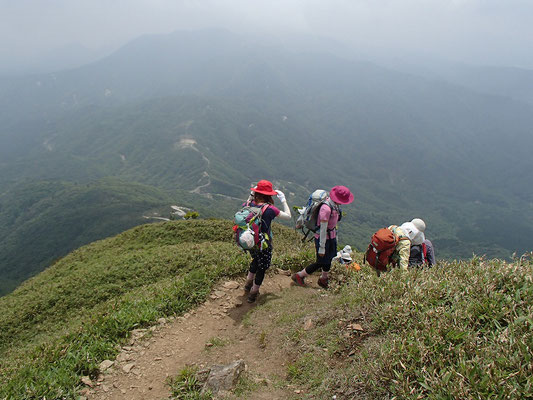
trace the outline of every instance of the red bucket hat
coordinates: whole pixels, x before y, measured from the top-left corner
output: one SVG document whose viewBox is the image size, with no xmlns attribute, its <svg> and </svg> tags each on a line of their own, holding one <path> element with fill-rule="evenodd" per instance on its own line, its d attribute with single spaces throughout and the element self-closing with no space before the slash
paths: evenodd
<svg viewBox="0 0 533 400">
<path fill-rule="evenodd" d="M 347 187 L 343 186 L 336 186 L 331 189 L 330 194 L 330 198 L 335 202 L 341 204 L 349 204 L 354 201 L 354 196 Z"/>
<path fill-rule="evenodd" d="M 260 180 L 257 184 L 255 188 L 251 188 L 251 190 L 262 194 L 271 196 L 276 195 L 277 195 L 277 192 L 273 190 L 273 187 L 271 182 L 267 180 Z"/>
</svg>

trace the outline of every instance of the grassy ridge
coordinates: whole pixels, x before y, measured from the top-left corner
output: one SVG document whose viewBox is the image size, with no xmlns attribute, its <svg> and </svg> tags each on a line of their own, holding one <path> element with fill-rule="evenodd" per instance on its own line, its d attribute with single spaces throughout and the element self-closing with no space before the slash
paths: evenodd
<svg viewBox="0 0 533 400">
<path fill-rule="evenodd" d="M 288 368 L 287 375 L 290 382 L 306 386 L 315 398 L 330 398 L 333 393 L 340 399 L 364 398 L 441 399 L 520 399 L 533 397 L 533 266 L 531 261 L 510 264 L 497 260 L 485 261 L 475 258 L 467 262 L 451 263 L 428 270 L 394 271 L 377 278 L 373 272 L 366 270 L 346 278 L 350 283 L 341 285 L 336 296 L 324 301 L 324 297 L 318 297 L 297 320 L 287 325 L 288 337 L 292 338 L 291 348 L 299 348 L 294 361 Z M 318 325 L 312 332 L 303 332 L 302 320 L 313 316 Z M 324 346 L 330 356 L 324 357 Z M 291 303 L 291 309 L 300 307 Z M 358 323 L 362 329 L 353 328 Z"/>
<path fill-rule="evenodd" d="M 343 267 L 334 267 L 332 288 L 329 292 L 309 290 L 304 297 L 301 291 L 290 290 L 278 299 L 257 308 L 253 314 L 272 321 L 293 359 L 285 371 L 286 383 L 306 388 L 304 397 L 348 399 L 358 398 L 517 399 L 533 397 L 533 264 L 530 259 L 512 262 L 474 258 L 467 262 L 446 263 L 429 270 L 392 271 L 378 278 L 368 267 L 351 274 Z M 114 357 L 133 329 L 150 326 L 160 317 L 182 313 L 204 300 L 218 279 L 244 272 L 250 259 L 232 244 L 230 221 L 197 220 L 139 226 L 115 237 L 80 248 L 0 300 L 0 399 L 75 398 L 81 375 L 96 376 L 101 360 Z M 309 246 L 303 246 L 293 231 L 276 225 L 276 249 L 273 265 L 296 270 L 313 257 Z M 303 322 L 313 319 L 314 329 L 306 330 Z"/>
<path fill-rule="evenodd" d="M 113 358 L 118 352 L 118 345 L 124 342 L 132 329 L 148 326 L 161 317 L 182 313 L 204 300 L 218 279 L 243 272 L 250 259 L 232 243 L 230 221 L 203 220 L 173 222 L 140 226 L 115 237 L 80 248 L 37 276 L 29 280 L 14 292 L 0 299 L 0 379 L 0 398 L 74 398 L 81 375 L 97 375 L 99 362 L 107 358 Z M 290 230 L 279 227 L 275 231 L 279 257 L 273 262 L 289 267 L 301 257 L 297 239 Z"/>
</svg>

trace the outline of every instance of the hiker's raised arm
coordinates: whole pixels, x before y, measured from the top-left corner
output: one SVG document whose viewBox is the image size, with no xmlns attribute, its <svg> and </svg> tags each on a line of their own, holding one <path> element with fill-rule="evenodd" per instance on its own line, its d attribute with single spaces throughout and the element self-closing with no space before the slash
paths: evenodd
<svg viewBox="0 0 533 400">
<path fill-rule="evenodd" d="M 286 200 L 285 196 L 283 192 L 279 190 L 276 190 L 278 199 L 279 199 L 284 210 L 280 210 L 280 212 L 278 216 L 282 219 L 286 219 L 287 220 L 291 219 L 291 212 Z"/>
</svg>

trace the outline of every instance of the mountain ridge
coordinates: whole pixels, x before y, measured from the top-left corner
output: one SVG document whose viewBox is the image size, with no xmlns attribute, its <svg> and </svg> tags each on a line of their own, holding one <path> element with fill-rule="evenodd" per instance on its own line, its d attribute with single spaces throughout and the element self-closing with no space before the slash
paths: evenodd
<svg viewBox="0 0 533 400">
<path fill-rule="evenodd" d="M 533 146 L 530 131 L 533 121 L 531 105 L 496 96 L 484 95 L 447 83 L 437 83 L 363 62 L 354 62 L 324 53 L 298 52 L 225 32 L 205 31 L 143 37 L 103 60 L 75 70 L 0 83 L 0 191 L 7 199 L 21 181 L 30 186 L 43 181 L 60 181 L 81 185 L 110 178 L 153 187 L 153 192 L 164 191 L 170 204 L 180 204 L 210 215 L 229 218 L 252 182 L 266 177 L 288 193 L 290 205 L 303 205 L 309 193 L 318 187 L 328 189 L 337 184 L 348 185 L 356 195 L 355 207 L 347 207 L 340 238 L 361 250 L 372 233 L 380 227 L 422 216 L 428 224 L 428 233 L 441 257 L 469 258 L 472 252 L 502 257 L 529 250 L 526 238 L 533 235 L 533 175 L 526 173 L 532 167 L 528 149 Z M 179 145 L 183 140 L 194 140 L 194 147 Z M 0 212 L 11 208 L 0 199 Z M 114 215 L 101 223 L 112 226 Z M 108 228 L 101 237 L 118 232 Z M 213 36 L 220 45 L 212 49 Z M 24 204 L 26 198 L 11 198 Z M 24 251 L 22 245 L 12 253 Z"/>
<path fill-rule="evenodd" d="M 532 339 L 529 321 L 532 307 L 531 258 L 525 257 L 508 262 L 474 257 L 467 261 L 451 263 L 442 262 L 430 269 L 393 270 L 378 277 L 366 264 L 356 273 L 337 263 L 332 268 L 330 290 L 282 286 L 282 290 L 265 285 L 257 305 L 249 307 L 231 302 L 225 293 L 214 289 L 219 281 L 244 278 L 250 258 L 233 244 L 230 221 L 214 220 L 168 222 L 138 226 L 114 237 L 89 244 L 71 253 L 0 300 L 0 393 L 0 398 L 73 398 L 96 395 L 90 385 L 99 382 L 101 392 L 115 381 L 119 389 L 114 394 L 122 397 L 124 388 L 115 380 L 113 370 L 131 373 L 136 361 L 122 356 L 137 357 L 143 350 L 149 356 L 163 326 L 172 321 L 176 329 L 171 333 L 181 342 L 193 341 L 204 360 L 222 361 L 226 340 L 239 330 L 247 339 L 228 346 L 228 350 L 246 344 L 248 351 L 242 355 L 250 366 L 248 380 L 261 373 L 256 364 L 266 352 L 282 351 L 287 360 L 271 373 L 258 376 L 267 384 L 255 385 L 244 379 L 242 398 L 278 387 L 267 382 L 278 382 L 284 390 L 321 398 L 336 396 L 340 399 L 351 399 L 355 393 L 372 398 L 394 395 L 400 397 L 436 394 L 465 398 L 477 398 L 496 393 L 500 396 L 519 399 L 532 395 L 528 346 Z M 285 275 L 265 278 L 276 286 L 280 278 L 290 283 L 289 270 L 296 271 L 314 259 L 314 250 L 311 243 L 302 244 L 298 235 L 290 229 L 273 224 L 276 247 L 271 269 Z M 217 332 L 195 325 L 192 333 L 205 329 L 204 333 L 182 338 L 184 326 L 179 324 L 209 297 L 219 299 L 217 309 L 227 306 L 228 316 Z M 156 396 L 168 378 L 155 359 L 150 359 L 150 375 L 158 379 Z M 104 360 L 115 360 L 115 367 L 104 378 Z M 181 363 L 172 367 L 177 379 L 187 366 Z M 142 387 L 144 398 L 150 398 L 150 387 Z M 353 253 L 354 261 L 362 263 L 362 253 Z M 393 381 L 400 375 L 406 377 L 402 386 Z M 139 359 L 136 373 L 145 374 Z"/>
</svg>

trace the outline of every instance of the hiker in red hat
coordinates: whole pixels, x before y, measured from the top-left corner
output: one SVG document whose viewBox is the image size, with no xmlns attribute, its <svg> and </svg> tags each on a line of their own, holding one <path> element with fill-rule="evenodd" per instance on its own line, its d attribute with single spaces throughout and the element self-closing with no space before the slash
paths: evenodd
<svg viewBox="0 0 533 400">
<path fill-rule="evenodd" d="M 332 188 L 326 201 L 320 208 L 318 214 L 317 223 L 320 227 L 319 231 L 315 234 L 316 262 L 307 266 L 307 267 L 292 275 L 292 279 L 298 286 L 305 286 L 305 278 L 319 269 L 323 270 L 321 276 L 318 280 L 318 285 L 324 288 L 328 288 L 329 274 L 332 260 L 337 254 L 337 225 L 342 215 L 339 205 L 349 204 L 353 202 L 354 196 L 346 186 L 336 186 Z"/>
<path fill-rule="evenodd" d="M 259 294 L 259 290 L 264 278 L 266 270 L 270 267 L 273 246 L 272 245 L 271 222 L 278 216 L 283 219 L 291 220 L 291 213 L 283 192 L 279 190 L 274 190 L 271 182 L 267 180 L 260 180 L 255 187 L 251 188 L 251 193 L 249 201 L 251 206 L 260 207 L 266 204 L 267 206 L 262 214 L 260 230 L 263 234 L 267 245 L 258 249 L 255 248 L 249 251 L 252 257 L 244 290 L 249 293 L 247 301 L 251 303 L 255 302 Z M 273 197 L 275 194 L 280 201 L 283 209 L 282 211 L 275 207 Z"/>
</svg>

